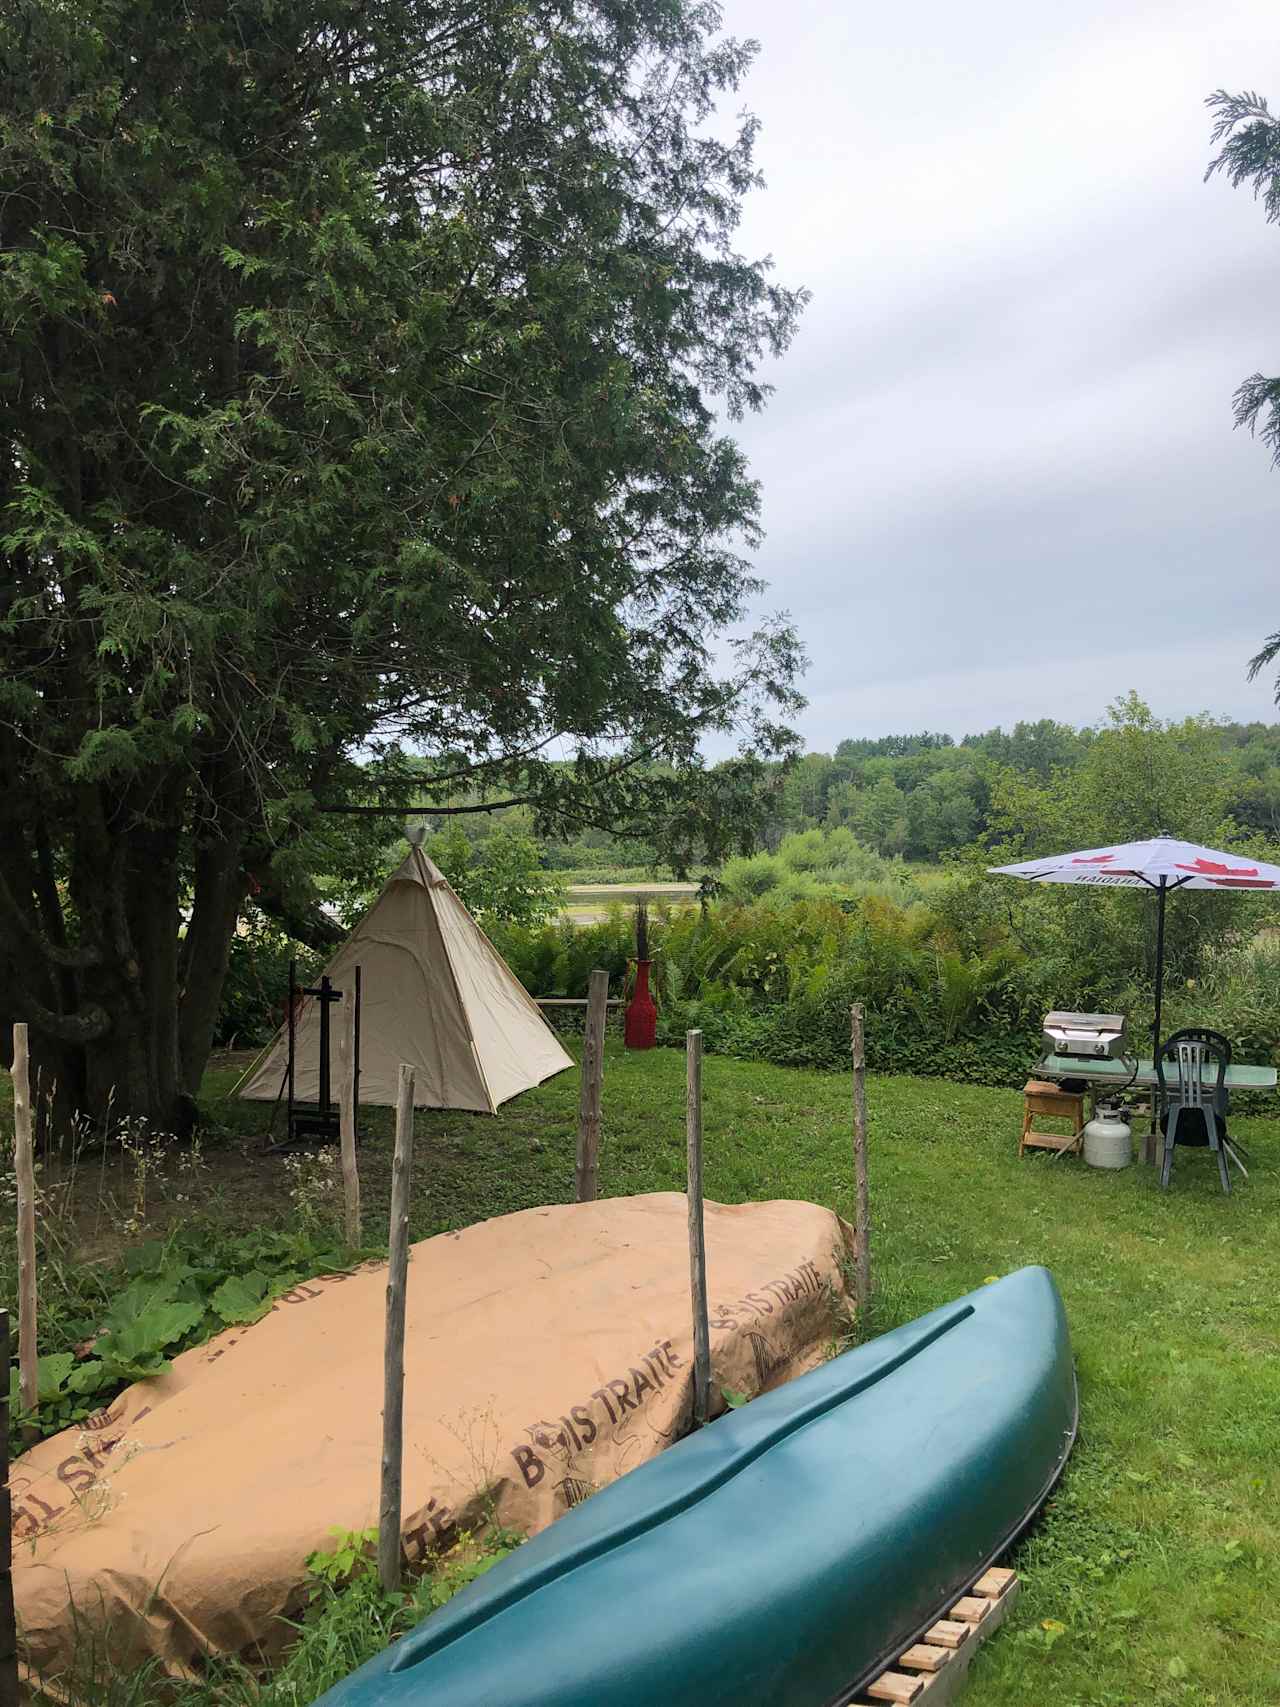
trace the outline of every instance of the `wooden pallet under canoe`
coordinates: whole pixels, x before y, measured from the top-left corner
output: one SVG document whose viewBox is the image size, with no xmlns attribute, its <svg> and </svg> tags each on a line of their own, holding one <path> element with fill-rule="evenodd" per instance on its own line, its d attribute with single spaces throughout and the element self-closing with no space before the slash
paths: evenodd
<svg viewBox="0 0 1280 1707">
<path fill-rule="evenodd" d="M 981 1642 L 1003 1623 L 1021 1593 L 1015 1571 L 992 1567 L 925 1634 L 921 1640 L 905 1650 L 891 1666 L 852 1699 L 850 1706 L 915 1703 L 915 1707 L 948 1707 L 959 1692 L 973 1656 Z"/>
</svg>

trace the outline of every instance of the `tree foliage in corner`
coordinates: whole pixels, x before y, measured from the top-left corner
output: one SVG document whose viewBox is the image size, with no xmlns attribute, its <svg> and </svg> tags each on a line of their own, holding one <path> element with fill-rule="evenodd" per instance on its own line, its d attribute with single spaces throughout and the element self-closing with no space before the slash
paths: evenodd
<svg viewBox="0 0 1280 1707">
<path fill-rule="evenodd" d="M 715 416 L 762 405 L 761 359 L 786 347 L 803 299 L 733 250 L 741 201 L 755 183 L 752 119 L 721 141 L 702 122 L 740 80 L 753 48 L 718 37 L 719 9 L 704 0 L 215 0 L 13 0 L 0 17 L 0 192 L 3 196 L 0 518 L 4 573 L 0 596 L 0 1017 L 30 1020 L 43 1090 L 100 1118 L 109 1106 L 173 1127 L 189 1115 L 209 1046 L 231 935 L 244 897 L 296 919 L 317 841 L 333 834 L 317 805 L 367 796 L 372 774 L 390 800 L 425 797 L 407 752 L 430 756 L 431 798 L 527 799 L 543 827 L 641 821 L 675 858 L 721 849 L 749 824 L 765 760 L 786 750 L 801 650 L 783 621 L 738 641 L 719 670 L 711 649 L 757 590 L 738 551 L 757 537 L 757 489 Z M 738 757 L 707 770 L 697 744 L 708 730 L 734 733 Z"/>
<path fill-rule="evenodd" d="M 1206 170 L 1206 179 L 1221 171 L 1235 188 L 1247 184 L 1262 203 L 1267 222 L 1280 224 L 1280 120 L 1270 113 L 1267 99 L 1252 90 L 1234 94 L 1219 89 L 1205 103 L 1217 114 L 1210 137 L 1214 146 L 1221 145 Z M 1269 377 L 1257 371 L 1238 386 L 1233 399 L 1235 424 L 1260 434 L 1271 451 L 1273 466 L 1280 468 L 1280 376 Z M 1249 661 L 1249 680 L 1280 658 L 1280 630 L 1269 635 L 1260 651 Z M 1275 684 L 1276 703 L 1280 705 L 1280 677 Z"/>
</svg>

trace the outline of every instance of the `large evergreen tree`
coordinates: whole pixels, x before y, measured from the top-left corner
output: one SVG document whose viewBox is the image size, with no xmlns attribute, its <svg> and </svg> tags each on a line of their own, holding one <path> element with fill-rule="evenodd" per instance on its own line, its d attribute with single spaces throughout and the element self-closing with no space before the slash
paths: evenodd
<svg viewBox="0 0 1280 1707">
<path fill-rule="evenodd" d="M 762 760 L 784 748 L 799 648 L 782 623 L 741 641 L 719 670 L 712 650 L 755 590 L 739 551 L 756 537 L 757 491 L 715 416 L 761 405 L 760 360 L 787 344 L 801 301 L 732 247 L 741 200 L 754 184 L 752 120 L 724 141 L 702 123 L 742 76 L 751 47 L 720 39 L 717 6 L 692 0 L 11 0 L 0 18 L 0 435 L 0 760 L 0 1019 L 28 1018 L 45 1091 L 99 1118 L 110 1105 L 176 1128 L 189 1114 L 209 1047 L 229 941 L 247 892 L 277 910 L 295 907 L 319 806 L 368 795 L 370 765 L 392 801 L 402 753 L 428 754 L 439 797 L 526 798 L 547 823 L 643 821 L 678 854 L 707 843 L 713 854 L 747 818 Z M 697 756 L 706 730 L 735 731 L 740 756 L 708 774 Z"/>
<path fill-rule="evenodd" d="M 1207 168 L 1206 179 L 1221 171 L 1235 188 L 1246 184 L 1262 202 L 1266 221 L 1280 224 L 1280 120 L 1270 113 L 1266 98 L 1252 90 L 1233 94 L 1220 89 L 1208 97 L 1207 104 L 1216 115 L 1212 133 L 1213 145 L 1221 145 Z M 1272 452 L 1273 465 L 1280 468 L 1280 376 L 1268 376 L 1259 371 L 1240 382 L 1233 399 L 1236 426 L 1247 426 L 1251 433 L 1259 433 Z M 1249 665 L 1250 680 L 1280 657 L 1280 631 L 1270 634 Z M 1280 705 L 1280 678 L 1276 683 L 1276 702 Z"/>
</svg>

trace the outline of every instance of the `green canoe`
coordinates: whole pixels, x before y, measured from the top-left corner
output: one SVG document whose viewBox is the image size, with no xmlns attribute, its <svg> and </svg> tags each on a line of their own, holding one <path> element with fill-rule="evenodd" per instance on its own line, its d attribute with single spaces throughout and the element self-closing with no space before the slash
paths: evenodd
<svg viewBox="0 0 1280 1707">
<path fill-rule="evenodd" d="M 833 1707 L 848 1700 L 933 1621 L 1029 1523 L 1061 1472 L 1076 1432 L 1076 1389 L 1065 1314 L 1048 1270 L 1028 1267 L 830 1362 L 714 1423 L 598 1493 L 476 1581 L 411 1633 L 322 1697 L 322 1707 L 703 1707 Z"/>
</svg>

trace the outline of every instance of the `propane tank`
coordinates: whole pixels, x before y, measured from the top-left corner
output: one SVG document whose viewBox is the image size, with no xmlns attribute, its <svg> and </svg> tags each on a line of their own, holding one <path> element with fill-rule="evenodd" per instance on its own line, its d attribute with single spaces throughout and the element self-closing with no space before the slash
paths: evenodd
<svg viewBox="0 0 1280 1707">
<path fill-rule="evenodd" d="M 1118 1169 L 1131 1165 L 1133 1158 L 1132 1131 L 1120 1108 L 1100 1107 L 1084 1129 L 1084 1159 L 1088 1165 L 1101 1168 Z"/>
</svg>

